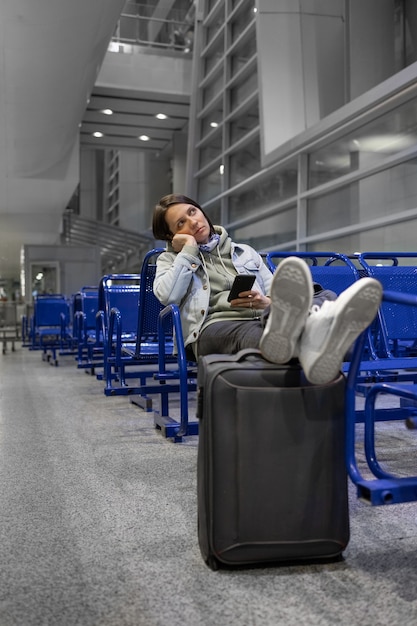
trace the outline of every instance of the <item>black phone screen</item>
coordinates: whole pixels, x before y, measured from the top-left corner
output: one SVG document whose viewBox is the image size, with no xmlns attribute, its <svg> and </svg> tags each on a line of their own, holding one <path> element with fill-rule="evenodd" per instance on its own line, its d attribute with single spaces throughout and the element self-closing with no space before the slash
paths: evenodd
<svg viewBox="0 0 417 626">
<path fill-rule="evenodd" d="M 228 301 L 230 301 L 238 298 L 240 292 L 247 291 L 251 289 L 255 280 L 255 275 L 241 274 L 243 275 L 237 275 L 235 278 L 228 296 Z"/>
</svg>

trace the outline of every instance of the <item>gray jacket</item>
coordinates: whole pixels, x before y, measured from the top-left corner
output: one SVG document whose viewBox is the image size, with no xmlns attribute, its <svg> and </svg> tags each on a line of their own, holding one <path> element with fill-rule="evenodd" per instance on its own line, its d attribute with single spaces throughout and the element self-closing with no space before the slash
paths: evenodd
<svg viewBox="0 0 417 626">
<path fill-rule="evenodd" d="M 154 292 L 157 298 L 165 305 L 173 303 L 179 305 L 184 339 L 184 344 L 188 345 L 196 341 L 208 312 L 210 296 L 210 285 L 207 273 L 197 248 L 186 246 L 178 253 L 174 252 L 170 243 L 168 243 L 166 252 L 161 253 L 157 260 L 157 269 L 154 284 Z M 272 274 L 263 261 L 262 257 L 250 245 L 231 242 L 231 258 L 237 273 L 246 274 L 255 274 L 256 278 L 253 289 L 268 296 L 272 279 Z M 216 226 L 215 230 L 223 236 L 228 233 L 221 227 Z"/>
</svg>

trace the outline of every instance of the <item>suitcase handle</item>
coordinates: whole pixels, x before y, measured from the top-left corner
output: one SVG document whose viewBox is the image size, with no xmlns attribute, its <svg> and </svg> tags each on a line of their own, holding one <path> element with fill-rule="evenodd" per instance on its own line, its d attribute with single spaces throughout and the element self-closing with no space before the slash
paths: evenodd
<svg viewBox="0 0 417 626">
<path fill-rule="evenodd" d="M 210 354 L 198 358 L 203 359 L 208 363 L 240 363 L 251 357 L 254 359 L 259 359 L 272 366 L 275 365 L 264 358 L 260 350 L 255 348 L 247 348 L 239 351 L 239 352 L 232 354 Z M 288 364 L 283 364 L 282 367 L 288 367 L 295 364 L 290 361 Z"/>
<path fill-rule="evenodd" d="M 248 349 L 243 349 L 234 355 L 230 355 L 232 360 L 238 363 L 246 359 L 251 357 L 263 360 L 267 364 L 277 367 L 282 367 L 287 368 L 295 366 L 299 368 L 300 366 L 297 359 L 294 356 L 289 362 L 279 365 L 273 363 L 264 358 L 260 350 L 253 348 L 246 348 Z"/>
<path fill-rule="evenodd" d="M 240 362 L 251 356 L 263 358 L 262 355 L 261 351 L 259 349 L 251 348 L 246 348 L 248 349 L 243 349 L 234 355 L 237 358 L 233 359 L 237 362 Z"/>
</svg>

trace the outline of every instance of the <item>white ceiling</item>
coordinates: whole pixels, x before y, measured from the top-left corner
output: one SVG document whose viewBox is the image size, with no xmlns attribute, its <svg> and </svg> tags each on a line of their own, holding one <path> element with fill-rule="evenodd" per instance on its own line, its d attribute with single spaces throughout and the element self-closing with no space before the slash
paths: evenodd
<svg viewBox="0 0 417 626">
<path fill-rule="evenodd" d="M 169 109 L 171 117 L 165 124 L 152 130 L 152 141 L 140 147 L 155 150 L 166 150 L 174 131 L 183 129 L 188 119 L 188 100 L 174 91 L 169 98 L 159 92 L 132 90 L 125 85 L 111 86 L 103 80 L 96 86 L 96 81 L 125 0 L 2 0 L 0 6 L 0 279 L 19 278 L 20 250 L 23 244 L 58 244 L 62 214 L 79 182 L 79 146 L 98 146 L 91 133 L 105 126 L 105 136 L 99 147 L 137 147 L 139 130 L 150 126 L 157 110 Z M 103 116 L 98 110 L 109 107 L 116 112 L 111 116 Z"/>
</svg>

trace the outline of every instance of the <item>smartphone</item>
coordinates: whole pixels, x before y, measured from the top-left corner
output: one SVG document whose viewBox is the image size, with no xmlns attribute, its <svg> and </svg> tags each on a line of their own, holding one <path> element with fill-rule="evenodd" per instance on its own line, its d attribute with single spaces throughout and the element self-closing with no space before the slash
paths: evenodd
<svg viewBox="0 0 417 626">
<path fill-rule="evenodd" d="M 256 277 L 255 275 L 247 274 L 238 274 L 235 278 L 227 299 L 230 303 L 230 301 L 238 298 L 240 293 L 244 291 L 249 291 L 252 287 Z"/>
</svg>

